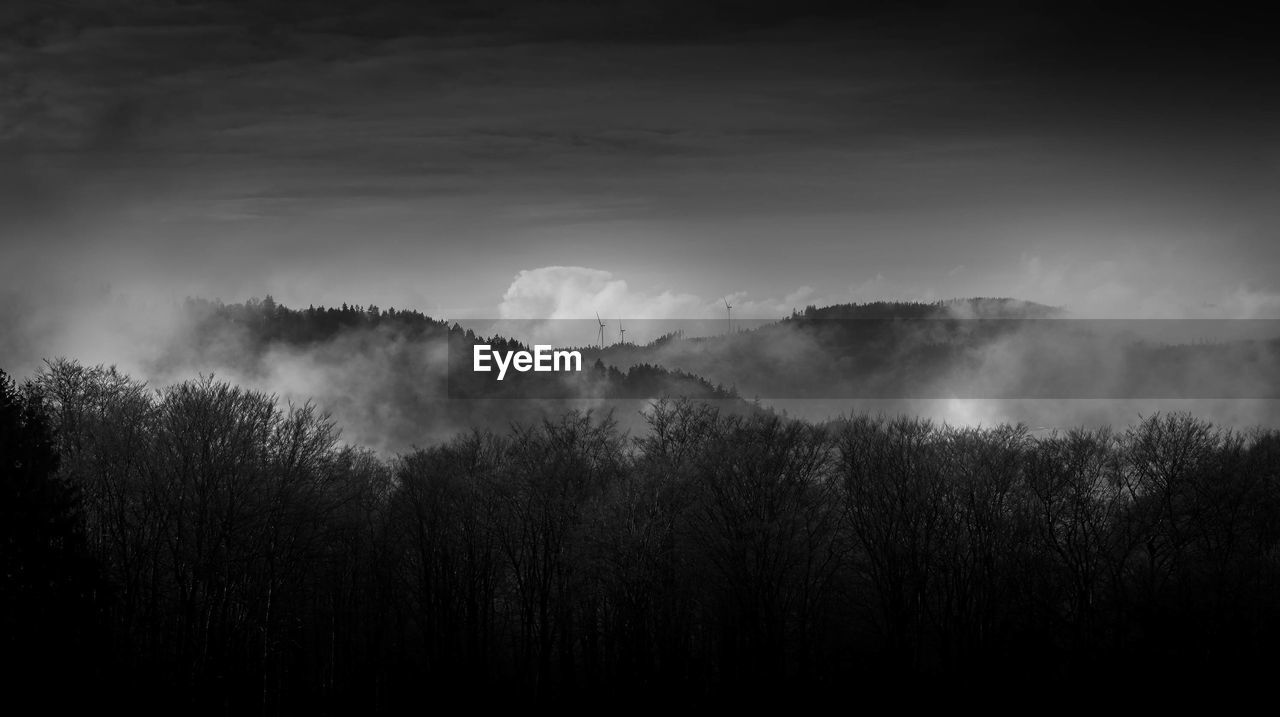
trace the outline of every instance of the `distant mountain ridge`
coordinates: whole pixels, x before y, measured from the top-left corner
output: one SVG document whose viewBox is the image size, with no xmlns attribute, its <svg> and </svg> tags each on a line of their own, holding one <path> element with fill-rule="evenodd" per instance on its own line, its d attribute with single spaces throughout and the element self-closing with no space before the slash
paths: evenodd
<svg viewBox="0 0 1280 717">
<path fill-rule="evenodd" d="M 1186 346 L 1139 341 L 1100 322 L 1045 320 L 1067 318 L 1063 309 L 1015 299 L 983 297 L 932 302 L 876 302 L 815 307 L 746 330 L 691 337 L 675 331 L 642 345 L 631 343 L 581 348 L 581 373 L 510 373 L 504 381 L 471 370 L 471 346 L 483 343 L 503 352 L 530 350 L 524 340 L 484 334 L 416 311 L 353 305 L 291 309 L 267 298 L 234 304 L 194 299 L 187 302 L 187 326 L 155 360 L 169 369 L 148 375 L 182 377 L 198 372 L 217 372 L 265 389 L 315 397 L 350 426 L 367 427 L 396 447 L 412 444 L 425 431 L 449 432 L 461 425 L 503 426 L 509 421 L 532 419 L 576 401 L 633 412 L 648 400 L 665 396 L 725 400 L 751 406 L 745 399 L 889 399 L 897 401 L 943 398 L 1280 398 L 1280 341 Z"/>
<path fill-rule="evenodd" d="M 802 312 L 795 312 L 788 318 L 792 320 L 809 319 L 912 319 L 957 318 L 1023 319 L 1060 317 L 1066 313 L 1063 309 L 1028 301 L 1004 297 L 975 297 L 925 302 L 895 302 L 881 301 L 862 303 L 837 304 L 821 307 L 810 305 Z"/>
<path fill-rule="evenodd" d="M 174 343 L 170 350 L 187 352 L 187 360 L 249 372 L 268 370 L 271 357 L 284 352 L 317 350 L 320 354 L 329 344 L 340 343 L 348 358 L 373 353 L 406 358 L 419 350 L 405 352 L 406 347 L 451 347 L 448 365 L 434 365 L 436 375 L 448 374 L 450 396 L 474 398 L 639 398 L 669 394 L 693 398 L 735 398 L 733 391 L 692 374 L 641 361 L 625 367 L 586 362 L 580 376 L 548 378 L 512 372 L 500 383 L 485 375 L 475 376 L 470 370 L 470 347 L 481 343 L 501 352 L 528 351 L 532 347 L 518 339 L 499 335 L 484 336 L 461 324 L 433 318 L 415 310 L 381 309 L 375 305 L 342 304 L 340 308 L 311 305 L 305 309 L 291 309 L 268 297 L 230 304 L 202 299 L 188 299 L 185 306 L 191 323 L 189 340 Z M 423 376 L 433 375 L 429 366 L 414 367 Z M 182 361 L 182 357 L 170 355 L 160 361 Z"/>
</svg>

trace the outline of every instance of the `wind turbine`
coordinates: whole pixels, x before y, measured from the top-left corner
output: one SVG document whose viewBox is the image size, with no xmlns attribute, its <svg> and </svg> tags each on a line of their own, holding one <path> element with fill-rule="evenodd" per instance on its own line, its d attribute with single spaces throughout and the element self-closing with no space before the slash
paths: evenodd
<svg viewBox="0 0 1280 717">
<path fill-rule="evenodd" d="M 620 341 L 621 344 L 625 344 L 625 328 L 623 328 L 623 324 L 621 319 L 619 319 L 619 323 Z"/>
<path fill-rule="evenodd" d="M 597 311 L 597 319 L 599 326 L 599 338 L 600 348 L 603 349 L 604 347 L 605 333 L 605 328 L 606 324 L 601 320 L 599 315 Z"/>
<path fill-rule="evenodd" d="M 727 333 L 731 333 L 732 326 L 731 319 L 731 315 L 732 305 L 727 302 L 727 297 L 722 299 L 725 304 L 727 312 Z"/>
</svg>

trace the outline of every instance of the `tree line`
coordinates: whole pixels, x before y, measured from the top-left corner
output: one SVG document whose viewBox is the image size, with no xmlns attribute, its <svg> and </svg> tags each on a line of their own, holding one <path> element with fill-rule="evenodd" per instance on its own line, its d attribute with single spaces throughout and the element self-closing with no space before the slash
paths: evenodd
<svg viewBox="0 0 1280 717">
<path fill-rule="evenodd" d="M 392 712 L 456 699 L 465 704 L 701 704 L 824 696 L 845 699 L 1020 688 L 1052 690 L 1264 680 L 1277 665 L 1274 648 L 1280 629 L 1280 431 L 1223 429 L 1188 414 L 1154 415 L 1124 429 L 1080 429 L 1036 438 L 1024 426 L 950 427 L 911 417 L 852 416 L 820 425 L 759 411 L 729 413 L 706 401 L 660 400 L 647 413 L 648 431 L 626 436 L 609 417 L 574 411 L 500 432 L 464 431 L 451 441 L 388 459 L 341 443 L 337 425 L 312 405 L 282 405 L 275 397 L 204 377 L 157 390 L 112 369 L 56 360 L 22 386 L 0 380 L 5 649 L 22 668 L 8 672 L 15 686 L 43 690 L 47 704 L 70 700 L 214 713 Z"/>
</svg>

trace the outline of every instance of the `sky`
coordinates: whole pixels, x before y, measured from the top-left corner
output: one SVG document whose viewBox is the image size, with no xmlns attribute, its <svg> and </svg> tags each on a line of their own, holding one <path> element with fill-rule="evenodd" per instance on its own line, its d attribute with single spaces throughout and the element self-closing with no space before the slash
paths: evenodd
<svg viewBox="0 0 1280 717">
<path fill-rule="evenodd" d="M 1031 11 L 1012 3 L 620 2 L 410 2 L 322 0 L 307 3 L 151 0 L 72 0 L 55 4 L 17 0 L 0 8 L 0 278 L 9 295 L 30 303 L 133 297 L 164 302 L 190 295 L 234 301 L 269 294 L 287 305 L 358 303 L 419 309 L 437 317 L 571 318 L 604 315 L 694 318 L 718 314 L 727 296 L 740 317 L 778 317 L 810 303 L 1009 295 L 1102 316 L 1280 315 L 1280 72 L 1262 18 L 1214 3 L 1180 12 L 1155 4 L 1052 3 Z"/>
</svg>

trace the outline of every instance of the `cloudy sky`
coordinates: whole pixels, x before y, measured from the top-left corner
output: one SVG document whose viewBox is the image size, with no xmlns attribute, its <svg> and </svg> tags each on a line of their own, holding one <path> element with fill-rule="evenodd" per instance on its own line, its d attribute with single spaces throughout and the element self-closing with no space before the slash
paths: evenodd
<svg viewBox="0 0 1280 717">
<path fill-rule="evenodd" d="M 741 315 L 773 316 L 815 302 L 1005 294 L 1111 316 L 1203 312 L 1245 316 L 1280 308 L 1280 102 L 1276 56 L 1260 18 L 1210 5 L 1181 15 L 1152 3 L 1120 15 L 1088 2 L 1032 12 L 997 2 L 965 9 L 942 3 L 727 2 L 483 0 L 431 3 L 325 0 L 304 3 L 154 0 L 16 1 L 0 10 L 0 282 L 20 296 L 99 291 L 165 297 L 192 295 L 238 300 L 269 293 L 289 305 L 354 303 L 416 308 L 438 316 L 703 315 L 731 295 Z"/>
</svg>

